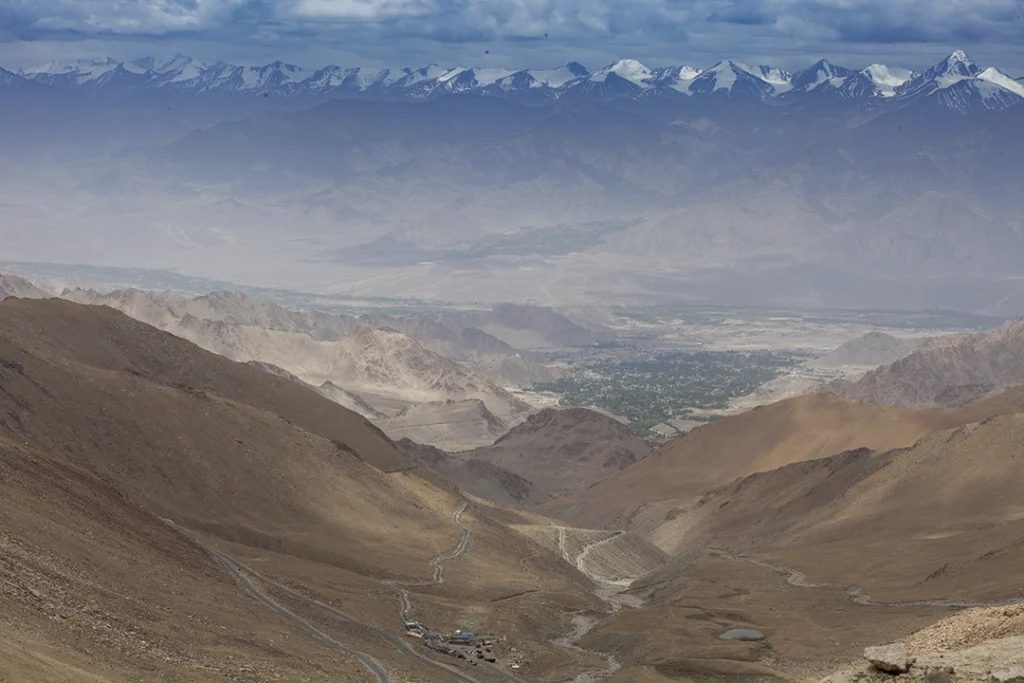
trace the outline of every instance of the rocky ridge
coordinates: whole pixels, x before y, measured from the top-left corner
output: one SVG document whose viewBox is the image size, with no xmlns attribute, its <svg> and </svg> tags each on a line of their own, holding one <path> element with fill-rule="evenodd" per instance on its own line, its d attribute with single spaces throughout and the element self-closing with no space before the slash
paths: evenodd
<svg viewBox="0 0 1024 683">
<path fill-rule="evenodd" d="M 855 382 L 838 387 L 839 393 L 847 398 L 876 404 L 915 407 L 956 407 L 963 406 L 1024 382 L 1024 318 L 993 331 L 939 337 L 930 340 L 908 355 L 890 364 L 874 370 Z"/>
</svg>

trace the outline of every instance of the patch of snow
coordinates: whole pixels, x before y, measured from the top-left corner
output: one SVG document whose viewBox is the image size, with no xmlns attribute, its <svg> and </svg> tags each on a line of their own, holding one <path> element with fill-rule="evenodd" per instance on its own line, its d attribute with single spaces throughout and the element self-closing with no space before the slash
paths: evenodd
<svg viewBox="0 0 1024 683">
<path fill-rule="evenodd" d="M 991 67 L 978 74 L 977 78 L 997 85 L 1018 95 L 1024 98 L 1024 84 L 1021 83 L 1011 78 L 994 67 Z"/>
<path fill-rule="evenodd" d="M 468 68 L 458 67 L 451 70 L 437 78 L 438 83 L 446 83 L 457 77 L 461 74 L 469 70 Z"/>
<path fill-rule="evenodd" d="M 703 71 L 695 67 L 685 65 L 680 67 L 678 75 L 679 80 L 692 80 L 699 76 Z"/>
<path fill-rule="evenodd" d="M 241 72 L 242 86 L 245 89 L 254 89 L 259 87 L 261 83 L 259 69 L 255 67 L 244 67 Z"/>
<path fill-rule="evenodd" d="M 777 68 L 761 66 L 754 69 L 748 66 L 744 70 L 774 86 L 786 86 L 790 84 L 791 76 L 788 72 Z"/>
<path fill-rule="evenodd" d="M 934 79 L 938 89 L 945 89 L 971 77 L 965 75 L 948 73 Z"/>
<path fill-rule="evenodd" d="M 438 66 L 435 64 L 430 64 L 407 74 L 407 79 L 404 85 L 413 85 L 424 81 L 437 79 L 446 74 L 449 70 Z"/>
<path fill-rule="evenodd" d="M 166 59 L 156 62 L 152 70 L 157 73 L 161 74 L 181 70 L 196 63 L 192 58 L 181 54 L 178 54 Z"/>
<path fill-rule="evenodd" d="M 488 69 L 474 69 L 475 74 L 478 85 L 483 86 L 487 86 L 495 83 L 513 74 L 514 72 L 506 69 L 492 68 Z"/>
<path fill-rule="evenodd" d="M 912 79 L 914 74 L 911 70 L 899 67 L 891 67 L 880 64 L 872 64 L 860 72 L 869 78 L 878 88 L 880 93 L 885 97 L 890 97 L 894 96 L 897 88 L 904 85 Z"/>
<path fill-rule="evenodd" d="M 743 65 L 737 64 L 730 61 L 726 61 L 717 64 L 704 72 L 703 76 L 706 76 L 713 80 L 714 85 L 711 91 L 725 90 L 730 91 L 737 79 L 736 68 L 743 70 Z"/>
<path fill-rule="evenodd" d="M 202 74 L 206 67 L 202 64 L 193 62 L 181 67 L 179 72 L 168 81 L 170 83 L 177 83 L 193 81 L 199 78 Z M 166 73 L 169 73 L 174 70 L 169 69 Z"/>
<path fill-rule="evenodd" d="M 973 86 L 977 89 L 983 100 L 988 101 L 992 100 L 1001 101 L 1007 96 L 1007 88 L 998 83 L 987 80 L 983 80 L 979 78 L 973 80 Z M 1010 91 L 1019 96 L 1023 96 L 1018 92 Z"/>
<path fill-rule="evenodd" d="M 570 82 L 590 75 L 588 71 L 580 65 L 571 62 L 554 69 L 540 69 L 528 70 L 526 73 L 530 75 L 536 82 L 531 87 L 541 87 L 545 86 L 553 88 L 558 88 L 563 86 Z"/>
</svg>

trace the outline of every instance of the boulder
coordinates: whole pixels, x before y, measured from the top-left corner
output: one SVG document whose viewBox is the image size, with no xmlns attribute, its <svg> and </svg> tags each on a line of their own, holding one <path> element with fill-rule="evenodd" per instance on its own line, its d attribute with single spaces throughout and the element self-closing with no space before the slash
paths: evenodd
<svg viewBox="0 0 1024 683">
<path fill-rule="evenodd" d="M 991 679 L 993 683 L 1024 683 L 1024 667 L 1015 666 L 1005 670 L 993 672 Z"/>
<path fill-rule="evenodd" d="M 902 644 L 893 644 L 884 646 L 869 647 L 865 649 L 864 656 L 875 668 L 888 673 L 899 674 L 908 672 L 914 660 L 909 658 L 906 646 Z"/>
</svg>

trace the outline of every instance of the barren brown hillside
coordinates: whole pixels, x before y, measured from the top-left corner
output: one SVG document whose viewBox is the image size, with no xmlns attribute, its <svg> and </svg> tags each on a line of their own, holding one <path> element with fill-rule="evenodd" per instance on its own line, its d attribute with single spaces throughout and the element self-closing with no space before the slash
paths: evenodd
<svg viewBox="0 0 1024 683">
<path fill-rule="evenodd" d="M 620 422 L 594 411 L 581 408 L 546 409 L 528 418 L 490 445 L 450 456 L 444 463 L 445 476 L 465 490 L 502 504 L 514 505 L 537 504 L 554 497 L 581 490 L 618 473 L 627 467 L 647 457 L 651 452 L 651 447 Z M 492 480 L 491 474 L 498 476 L 499 480 Z"/>
<path fill-rule="evenodd" d="M 1024 414 L 1002 416 L 929 435 L 910 448 L 878 453 L 862 449 L 755 474 L 714 490 L 658 529 L 659 539 L 674 535 L 674 544 L 691 552 L 711 546 L 732 554 L 761 556 L 806 573 L 808 583 L 859 584 L 873 599 L 904 602 L 933 599 L 995 600 L 1024 595 L 1014 565 L 1024 560 L 1024 473 L 1019 461 L 1024 455 Z M 654 585 L 682 571 L 678 563 L 646 581 Z"/>
<path fill-rule="evenodd" d="M 892 363 L 871 372 L 859 380 L 840 389 L 843 395 L 853 399 L 881 404 L 917 407 L 955 407 L 965 405 L 1024 382 L 1024 318 L 994 331 L 934 338 L 912 353 Z"/>
<path fill-rule="evenodd" d="M 296 674 L 294 669 L 330 667 L 332 680 L 365 680 L 369 673 L 356 662 L 347 669 L 330 665 L 338 652 L 247 596 L 243 586 L 187 539 L 190 532 L 269 578 L 257 582 L 270 596 L 337 641 L 348 643 L 382 663 L 398 680 L 446 680 L 451 677 L 401 652 L 370 626 L 401 633 L 398 593 L 385 579 L 414 582 L 408 589 L 417 617 L 449 630 L 471 620 L 485 629 L 503 632 L 531 653 L 530 672 L 572 666 L 576 656 L 547 643 L 568 627 L 568 611 L 594 606 L 583 577 L 556 556 L 492 520 L 483 509 L 467 508 L 461 520 L 473 533 L 464 553 L 449 561 L 442 585 L 420 585 L 435 573 L 430 561 L 451 552 L 461 537 L 452 515 L 460 506 L 460 497 L 417 476 L 391 443 L 363 419 L 298 384 L 214 355 L 111 310 L 56 301 L 7 300 L 0 305 L 0 467 L 43 474 L 6 477 L 0 538 L 18 551 L 2 555 L 0 570 L 12 576 L 0 591 L 0 600 L 34 600 L 13 623 L 2 608 L 3 648 L 13 656 L 0 664 L 0 679 L 14 674 L 5 661 L 19 662 L 17 672 L 32 671 L 39 652 L 55 673 L 15 680 L 140 680 L 139 665 L 164 677 L 160 661 L 127 665 L 121 636 L 101 625 L 99 614 L 142 641 L 210 653 L 235 637 L 234 668 L 209 674 L 209 680 L 319 680 L 323 674 Z M 96 623 L 102 635 L 76 649 L 76 625 L 61 616 L 78 610 L 81 581 L 102 598 L 83 597 L 83 629 Z M 41 573 L 58 573 L 62 591 L 7 595 L 8 585 L 28 585 Z M 344 611 L 359 623 L 344 622 L 281 592 L 270 580 Z M 247 643 L 266 634 L 267 654 L 252 661 L 282 660 L 257 671 L 243 670 Z M 123 520 L 94 500 L 93 484 L 139 513 Z M 161 633 L 150 634 L 151 619 L 135 622 L 132 600 L 158 611 Z M 38 510 L 24 500 L 54 501 L 55 508 Z M 206 598 L 227 592 L 232 598 L 211 605 Z M 193 617 L 214 625 L 192 627 Z"/>
<path fill-rule="evenodd" d="M 968 423 L 1024 403 L 1014 400 L 1015 394 L 997 399 L 998 403 L 988 404 L 963 411 L 922 411 L 858 403 L 829 394 L 816 394 L 789 399 L 701 427 L 666 443 L 648 458 L 584 492 L 558 500 L 544 507 L 551 513 L 584 525 L 626 525 L 651 535 L 678 504 L 685 505 L 706 492 L 741 477 L 857 448 L 884 450 L 909 446 L 928 433 Z M 664 502 L 667 507 L 648 510 L 644 507 Z M 671 541 L 662 546 L 672 552 Z"/>
<path fill-rule="evenodd" d="M 116 681 L 264 681 L 276 676 L 290 680 L 365 681 L 366 673 L 356 660 L 299 636 L 289 621 L 269 618 L 265 608 L 245 594 L 208 553 L 152 514 L 126 500 L 120 492 L 95 475 L 28 448 L 0 438 L 0 681 L 50 683 Z"/>
<path fill-rule="evenodd" d="M 791 463 L 739 477 L 704 494 L 659 500 L 633 509 L 640 511 L 629 521 L 673 556 L 668 562 L 632 585 L 630 592 L 647 600 L 641 609 L 618 612 L 602 622 L 585 638 L 584 645 L 614 651 L 625 668 L 621 680 L 640 680 L 654 672 L 670 679 L 720 680 L 782 674 L 796 679 L 815 678 L 859 658 L 862 647 L 898 640 L 959 608 L 1024 602 L 1019 568 L 1024 562 L 1024 467 L 1024 413 L 1019 412 L 1024 391 L 1016 389 L 961 411 L 895 411 L 921 430 L 953 420 L 961 425 L 924 434 L 907 447 L 877 453 L 865 448 Z M 760 631 L 765 642 L 723 642 L 720 636 L 733 627 Z M 815 421 L 806 421 L 802 435 L 816 450 Z M 585 493 L 596 497 L 614 490 L 611 481 Z M 915 435 L 890 429 L 874 437 L 911 438 Z M 793 452 L 801 434 L 796 432 L 789 441 L 774 438 Z M 855 405 L 849 415 L 872 414 L 874 407 Z M 743 443 L 737 430 L 721 440 Z M 744 425 L 740 418 L 729 418 L 718 425 Z M 701 467 L 707 465 L 696 449 L 689 452 Z M 754 449 L 751 459 L 755 464 L 767 461 Z M 712 455 L 724 457 L 730 450 L 721 445 Z M 833 397 L 825 397 L 835 407 L 848 403 Z M 633 469 L 640 469 L 657 458 L 657 454 Z"/>
</svg>

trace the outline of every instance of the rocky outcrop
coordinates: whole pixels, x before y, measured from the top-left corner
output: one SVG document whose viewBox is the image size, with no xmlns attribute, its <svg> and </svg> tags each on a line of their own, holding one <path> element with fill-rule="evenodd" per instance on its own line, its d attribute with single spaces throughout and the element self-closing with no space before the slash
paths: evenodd
<svg viewBox="0 0 1024 683">
<path fill-rule="evenodd" d="M 924 339 L 899 338 L 885 333 L 874 331 L 843 344 L 834 350 L 820 357 L 813 364 L 817 366 L 834 368 L 846 366 L 867 367 L 876 367 L 892 363 L 909 354 L 924 343 Z"/>
<path fill-rule="evenodd" d="M 896 643 L 890 645 L 869 647 L 865 649 L 864 656 L 876 669 L 889 673 L 899 674 L 906 673 L 915 661 L 909 657 L 906 645 Z"/>
<path fill-rule="evenodd" d="M 915 351 L 891 364 L 874 370 L 855 382 L 838 388 L 837 392 L 848 398 L 877 404 L 913 407 L 959 407 L 1024 382 L 1024 318 L 994 331 L 933 338 Z"/>
<path fill-rule="evenodd" d="M 0 273 L 0 301 L 9 297 L 28 298 L 36 299 L 41 298 L 47 298 L 51 295 L 37 287 L 27 280 L 17 276 Z"/>
<path fill-rule="evenodd" d="M 838 672 L 824 679 L 820 683 L 878 683 L 891 680 L 939 683 L 1024 683 L 1024 637 L 1017 637 L 989 640 L 968 649 L 951 651 L 916 653 L 902 645 L 893 645 L 876 648 L 867 648 L 865 655 L 868 660 L 862 666 Z"/>
</svg>

